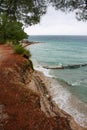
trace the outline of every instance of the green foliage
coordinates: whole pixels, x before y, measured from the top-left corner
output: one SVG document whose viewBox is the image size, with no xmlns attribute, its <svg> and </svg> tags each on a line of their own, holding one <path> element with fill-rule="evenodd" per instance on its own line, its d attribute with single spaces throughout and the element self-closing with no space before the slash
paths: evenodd
<svg viewBox="0 0 87 130">
<path fill-rule="evenodd" d="M 77 19 L 80 20 L 87 20 L 87 0 L 49 0 L 52 6 L 53 6 L 57 9 L 55 10 L 60 10 L 66 12 L 74 11 L 76 14 Z"/>
<path fill-rule="evenodd" d="M 0 0 L 0 43 L 12 42 L 12 43 L 17 44 L 23 39 L 25 39 L 27 38 L 27 34 L 24 32 L 23 28 L 23 24 L 29 25 L 36 24 L 41 21 L 40 20 L 41 16 L 45 14 L 46 12 L 47 6 L 50 4 L 56 8 L 57 10 L 61 10 L 65 12 L 75 11 L 76 12 L 76 16 L 78 20 L 87 20 L 87 0 L 19 0 Z"/>
<path fill-rule="evenodd" d="M 2 14 L 4 12 L 9 16 L 11 20 L 22 21 L 23 23 L 24 25 L 24 23 L 29 25 L 36 24 L 41 21 L 40 20 L 41 16 L 46 13 L 47 6 L 49 6 L 49 4 L 50 4 L 56 8 L 57 9 L 59 9 L 63 11 L 74 11 L 75 9 L 78 20 L 79 19 L 87 20 L 87 0 L 0 0 L 0 14 Z"/>
<path fill-rule="evenodd" d="M 24 53 L 23 54 L 24 57 L 28 59 L 31 57 L 30 51 L 25 49 Z"/>
<path fill-rule="evenodd" d="M 57 9 L 59 9 L 63 11 L 74 11 L 75 9 L 78 20 L 79 19 L 87 20 L 87 0 L 0 0 L 0 14 L 4 13 L 3 12 L 7 14 L 12 21 L 22 21 L 23 23 L 24 25 L 24 23 L 28 25 L 36 24 L 41 21 L 40 20 L 41 16 L 45 14 L 47 9 L 47 5 L 48 7 L 49 5 L 50 4 L 56 8 Z"/>
<path fill-rule="evenodd" d="M 5 43 L 9 41 L 14 43 L 14 44 L 19 42 L 21 40 L 25 38 L 27 38 L 27 34 L 24 32 L 23 28 L 23 24 L 19 22 L 15 21 L 11 21 L 7 15 L 5 14 L 7 13 L 4 13 L 0 15 L 0 43 Z"/>
<path fill-rule="evenodd" d="M 10 18 L 12 20 L 21 21 L 26 24 L 30 25 L 38 23 L 40 21 L 40 17 L 44 14 L 46 13 L 46 7 L 45 0 L 0 0 L 0 13 L 4 12 L 7 13 L 7 14 Z"/>
<path fill-rule="evenodd" d="M 15 53 L 19 54 L 23 54 L 25 50 L 23 46 L 22 48 L 22 45 L 15 45 L 14 48 Z"/>
<path fill-rule="evenodd" d="M 32 56 L 31 55 L 29 51 L 25 49 L 22 45 L 15 45 L 14 48 L 14 50 L 16 54 L 19 54 L 24 55 L 22 56 L 28 59 Z"/>
</svg>

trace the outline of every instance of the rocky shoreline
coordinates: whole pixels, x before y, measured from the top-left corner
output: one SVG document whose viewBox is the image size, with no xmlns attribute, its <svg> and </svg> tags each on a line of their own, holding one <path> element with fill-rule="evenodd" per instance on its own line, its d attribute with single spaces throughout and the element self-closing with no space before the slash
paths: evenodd
<svg viewBox="0 0 87 130">
<path fill-rule="evenodd" d="M 0 130 L 78 130 L 86 130 L 86 129 L 81 127 L 75 123 L 74 119 L 72 117 L 62 110 L 58 108 L 58 107 L 52 100 L 49 90 L 50 83 L 50 79 L 44 76 L 41 72 L 33 70 L 31 66 L 30 61 L 19 55 L 15 54 L 14 53 L 13 48 L 8 46 L 2 45 L 0 45 Z"/>
<path fill-rule="evenodd" d="M 45 77 L 43 73 L 39 71 L 34 71 L 33 76 L 32 74 L 32 79 L 30 85 L 28 86 L 30 90 L 32 88 L 33 91 L 37 93 L 39 93 L 40 97 L 40 102 L 41 110 L 45 113 L 47 117 L 55 117 L 59 116 L 58 117 L 67 119 L 70 126 L 70 129 L 75 130 L 86 130 L 86 129 L 80 126 L 74 121 L 73 117 L 72 117 L 67 113 L 58 107 L 54 101 L 52 99 L 52 95 L 50 93 L 49 88 L 51 85 L 52 79 L 48 78 L 50 77 Z"/>
</svg>

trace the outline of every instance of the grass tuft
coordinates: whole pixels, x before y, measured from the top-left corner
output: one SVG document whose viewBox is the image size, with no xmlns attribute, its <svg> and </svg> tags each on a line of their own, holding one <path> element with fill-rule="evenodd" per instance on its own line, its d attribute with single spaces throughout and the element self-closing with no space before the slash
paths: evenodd
<svg viewBox="0 0 87 130">
<path fill-rule="evenodd" d="M 24 56 L 22 57 L 26 57 L 24 58 L 29 59 L 31 56 L 30 51 L 25 49 L 22 45 L 15 45 L 14 47 L 14 51 L 16 54 L 20 54 Z"/>
</svg>

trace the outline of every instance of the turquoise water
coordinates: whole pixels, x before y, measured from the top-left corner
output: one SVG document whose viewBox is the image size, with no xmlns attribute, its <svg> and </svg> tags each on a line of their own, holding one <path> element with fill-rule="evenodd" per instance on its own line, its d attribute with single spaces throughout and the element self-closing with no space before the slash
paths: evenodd
<svg viewBox="0 0 87 130">
<path fill-rule="evenodd" d="M 43 67 L 45 66 L 49 67 L 49 66 L 53 67 L 60 66 L 65 66 L 77 64 L 86 64 L 87 62 L 87 36 L 30 36 L 29 39 L 31 41 L 37 41 L 41 43 L 42 44 L 35 44 L 29 47 L 32 55 L 32 60 L 36 62 L 39 65 Z M 75 97 L 77 97 L 80 101 L 86 105 L 87 105 L 87 66 L 83 66 L 85 67 L 82 67 L 71 69 L 70 68 L 66 69 L 49 69 L 49 74 L 55 77 L 56 81 L 57 81 L 65 88 Z M 85 108 L 85 113 L 86 116 L 87 112 L 87 108 Z M 56 97 L 59 95 L 57 93 Z M 58 101 L 57 97 L 55 100 L 57 99 L 57 101 Z M 84 117 L 86 118 L 87 120 L 87 117 Z M 56 91 L 58 91 L 57 89 Z M 84 108 L 80 108 L 83 109 Z M 82 111 L 84 110 L 80 110 Z"/>
</svg>

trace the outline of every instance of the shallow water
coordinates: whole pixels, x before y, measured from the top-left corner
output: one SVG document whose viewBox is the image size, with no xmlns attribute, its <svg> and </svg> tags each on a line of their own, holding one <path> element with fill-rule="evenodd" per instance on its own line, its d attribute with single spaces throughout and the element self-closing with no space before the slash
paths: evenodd
<svg viewBox="0 0 87 130">
<path fill-rule="evenodd" d="M 60 104 L 60 107 L 68 112 L 72 115 L 74 116 L 75 120 L 85 127 L 87 127 L 87 66 L 82 67 L 73 69 L 60 69 L 62 70 L 56 69 L 44 69 L 43 66 L 55 66 L 68 65 L 79 64 L 83 64 L 87 63 L 87 36 L 32 36 L 31 35 L 30 40 L 34 41 L 38 41 L 42 43 L 41 44 L 35 44 L 29 47 L 32 54 L 32 59 L 36 68 L 44 72 L 45 74 L 45 75 L 53 77 L 56 79 L 56 84 L 53 83 L 52 86 L 52 91 L 54 91 L 54 95 L 53 98 L 56 102 L 56 103 Z M 61 85 L 60 84 L 61 87 L 59 89 L 58 85 L 60 83 Z"/>
</svg>

